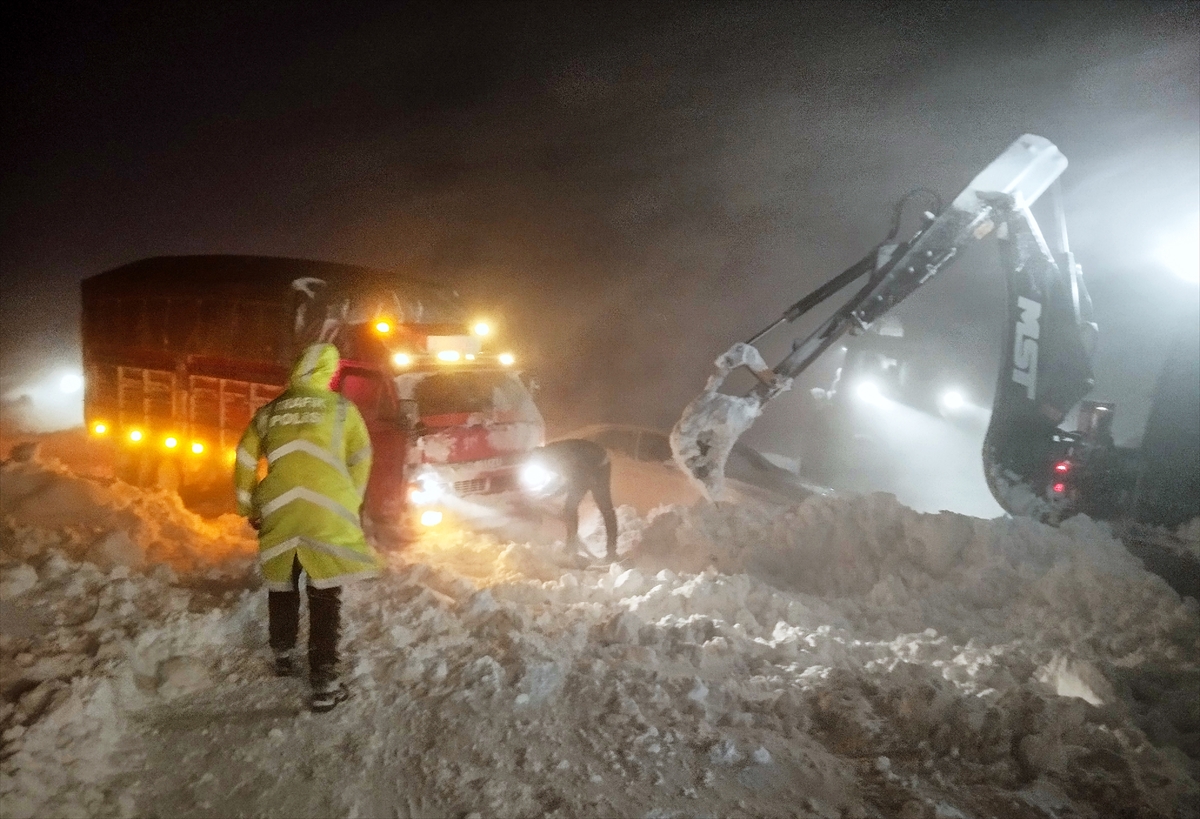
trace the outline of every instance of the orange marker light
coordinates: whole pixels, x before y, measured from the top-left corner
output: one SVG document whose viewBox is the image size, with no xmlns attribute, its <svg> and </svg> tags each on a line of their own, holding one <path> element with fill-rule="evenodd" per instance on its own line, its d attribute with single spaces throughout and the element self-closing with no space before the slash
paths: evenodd
<svg viewBox="0 0 1200 819">
<path fill-rule="evenodd" d="M 140 430 L 134 429 L 129 434 L 129 439 L 134 442 L 139 442 L 143 439 L 143 434 Z"/>
<path fill-rule="evenodd" d="M 199 442 L 193 442 L 191 445 L 191 449 L 192 453 L 196 454 L 200 454 L 204 452 L 204 445 Z"/>
<path fill-rule="evenodd" d="M 108 429 L 107 425 L 101 422 L 102 423 L 96 423 L 93 427 L 93 432 L 98 435 L 102 435 L 107 433 Z"/>
<path fill-rule="evenodd" d="M 376 331 L 382 334 L 388 334 L 391 330 L 391 326 L 389 322 L 385 321 L 380 321 L 375 324 Z"/>
<path fill-rule="evenodd" d="M 164 445 L 168 448 L 175 448 L 178 444 L 178 439 L 172 436 L 168 437 L 164 440 Z"/>
</svg>

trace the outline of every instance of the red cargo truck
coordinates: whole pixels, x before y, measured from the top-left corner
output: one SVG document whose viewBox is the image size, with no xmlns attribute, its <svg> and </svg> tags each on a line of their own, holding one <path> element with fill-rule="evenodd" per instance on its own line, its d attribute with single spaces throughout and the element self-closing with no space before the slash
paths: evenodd
<svg viewBox="0 0 1200 819">
<path fill-rule="evenodd" d="M 85 377 L 85 420 L 91 434 L 110 440 L 116 450 L 119 475 L 130 482 L 167 488 L 229 484 L 235 446 L 255 411 L 282 391 L 293 358 L 306 343 L 325 340 L 337 345 L 343 359 L 332 386 L 357 404 L 371 433 L 374 459 L 364 510 L 366 526 L 380 539 L 400 539 L 410 523 L 435 526 L 458 500 L 517 491 L 516 469 L 523 455 L 544 441 L 544 423 L 510 351 L 496 346 L 492 328 L 467 314 L 457 294 L 447 287 L 386 271 L 308 260 L 245 256 L 188 256 L 145 259 L 86 279 L 82 285 L 82 330 Z"/>
</svg>

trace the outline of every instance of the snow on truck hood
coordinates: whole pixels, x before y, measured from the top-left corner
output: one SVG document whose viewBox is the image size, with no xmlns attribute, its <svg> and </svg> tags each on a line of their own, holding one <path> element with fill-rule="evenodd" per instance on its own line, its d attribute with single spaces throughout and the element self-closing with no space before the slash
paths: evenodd
<svg viewBox="0 0 1200 819">
<path fill-rule="evenodd" d="M 664 506 L 645 516 L 622 506 L 620 548 L 627 564 L 596 572 L 563 567 L 556 542 L 513 543 L 454 529 L 393 556 L 382 579 L 346 588 L 346 652 L 353 699 L 319 718 L 302 710 L 303 685 L 270 676 L 265 645 L 265 598 L 253 573 L 253 541 L 237 520 L 195 518 L 168 496 L 80 477 L 66 467 L 36 460 L 3 465 L 3 524 L 0 533 L 0 720 L 0 813 L 6 816 L 109 815 L 594 815 L 1019 816 L 1195 815 L 1200 625 L 1197 608 L 1140 567 L 1103 526 L 1078 518 L 1055 530 L 1029 521 L 918 514 L 887 497 L 813 498 L 791 508 L 732 503 Z M 597 553 L 604 545 L 595 513 L 584 515 L 584 538 Z M 97 545 L 118 532 L 141 550 Z"/>
</svg>

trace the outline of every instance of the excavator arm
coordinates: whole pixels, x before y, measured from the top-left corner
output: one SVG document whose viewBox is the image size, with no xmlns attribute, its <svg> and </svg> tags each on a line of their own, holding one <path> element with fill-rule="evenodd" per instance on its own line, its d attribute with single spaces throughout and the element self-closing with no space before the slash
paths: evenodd
<svg viewBox="0 0 1200 819">
<path fill-rule="evenodd" d="M 703 393 L 690 403 L 672 431 L 671 442 L 675 458 L 713 500 L 722 496 L 724 463 L 736 440 L 750 426 L 768 401 L 790 388 L 792 381 L 843 335 L 862 331 L 946 268 L 967 245 L 993 234 L 999 240 L 1002 263 L 1008 276 L 1009 316 L 1005 353 L 984 450 L 985 469 L 992 492 L 1007 510 L 1052 516 L 1053 503 L 1043 509 L 1029 499 L 1042 497 L 1047 458 L 1058 445 L 1057 426 L 1067 411 L 1091 389 L 1090 344 L 1096 330 L 1080 272 L 1066 248 L 1065 229 L 1060 220 L 1063 252 L 1055 258 L 1028 208 L 1056 181 L 1068 162 L 1053 144 L 1040 136 L 1023 135 L 987 167 L 939 214 L 926 213 L 922 227 L 906 242 L 890 244 L 896 232 L 852 266 L 787 309 L 781 317 L 746 342 L 736 344 L 716 360 L 718 373 L 709 380 Z M 863 286 L 813 331 L 792 343 L 790 353 L 769 369 L 753 344 L 779 327 L 792 322 L 851 283 L 865 277 Z M 751 391 L 737 397 L 719 391 L 728 373 L 745 365 L 758 379 Z"/>
</svg>

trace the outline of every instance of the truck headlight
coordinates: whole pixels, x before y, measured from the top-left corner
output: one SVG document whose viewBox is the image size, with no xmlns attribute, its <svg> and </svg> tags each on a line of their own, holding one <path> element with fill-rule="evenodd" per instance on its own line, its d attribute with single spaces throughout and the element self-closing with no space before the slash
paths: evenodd
<svg viewBox="0 0 1200 819">
<path fill-rule="evenodd" d="M 409 500 L 417 505 L 428 505 L 436 502 L 444 496 L 446 489 L 443 483 L 435 473 L 428 472 L 417 475 L 409 490 Z"/>
<path fill-rule="evenodd" d="M 521 469 L 519 475 L 519 480 L 523 488 L 532 493 L 540 493 L 546 491 L 558 477 L 556 473 L 538 463 L 531 462 L 524 465 Z"/>
<path fill-rule="evenodd" d="M 879 385 L 874 381 L 868 380 L 859 383 L 855 390 L 856 396 L 865 403 L 872 404 L 878 404 L 882 402 L 884 397 Z"/>
<path fill-rule="evenodd" d="M 965 407 L 966 401 L 962 393 L 954 389 L 950 389 L 943 392 L 939 398 L 940 403 L 943 408 L 950 411 L 956 411 Z"/>
</svg>

